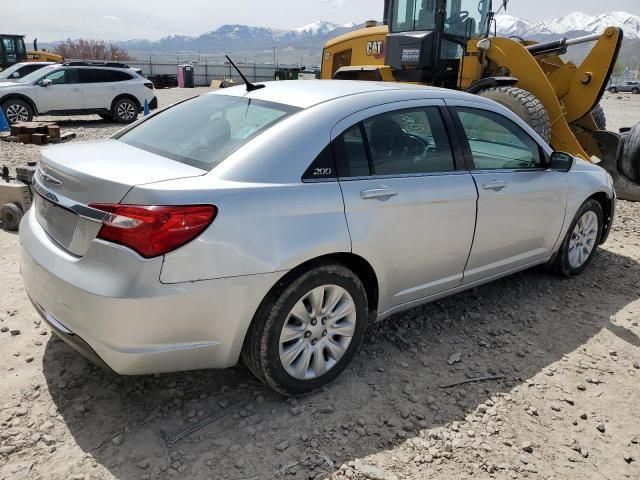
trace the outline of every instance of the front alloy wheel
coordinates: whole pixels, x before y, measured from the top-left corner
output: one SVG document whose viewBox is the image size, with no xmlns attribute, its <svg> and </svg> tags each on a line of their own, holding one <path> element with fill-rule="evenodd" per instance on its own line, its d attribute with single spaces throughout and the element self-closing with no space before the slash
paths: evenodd
<svg viewBox="0 0 640 480">
<path fill-rule="evenodd" d="M 27 122 L 32 120 L 33 116 L 33 112 L 31 108 L 27 103 L 20 100 L 10 100 L 3 105 L 3 109 L 5 113 L 7 119 L 10 124 L 14 124 L 20 122 Z"/>
<path fill-rule="evenodd" d="M 295 304 L 283 326 L 280 336 L 280 360 L 287 373 L 297 379 L 304 380 L 316 378 L 323 375 L 333 368 L 345 354 L 354 334 L 356 325 L 356 309 L 353 299 L 345 289 L 336 285 L 323 285 L 308 292 Z"/>
<path fill-rule="evenodd" d="M 570 266 L 576 269 L 582 267 L 591 254 L 595 247 L 598 239 L 598 218 L 595 212 L 591 211 L 587 211 L 580 217 L 573 230 L 569 244 L 568 258 Z"/>
<path fill-rule="evenodd" d="M 562 275 L 569 277 L 579 274 L 586 268 L 595 256 L 602 235 L 604 223 L 604 216 L 601 204 L 594 199 L 589 199 L 580 207 L 573 220 L 556 256 L 549 265 L 552 270 Z"/>
</svg>

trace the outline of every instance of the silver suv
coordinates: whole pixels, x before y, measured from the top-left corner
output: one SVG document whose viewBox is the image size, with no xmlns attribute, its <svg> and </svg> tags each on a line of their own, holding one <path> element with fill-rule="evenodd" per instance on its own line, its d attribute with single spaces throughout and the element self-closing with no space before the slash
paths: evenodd
<svg viewBox="0 0 640 480">
<path fill-rule="evenodd" d="M 97 114 L 105 119 L 127 124 L 135 121 L 147 101 L 150 109 L 158 107 L 152 83 L 133 69 L 124 64 L 107 62 L 102 63 L 72 62 L 47 66 L 21 78 L 18 82 L 0 83 L 0 104 L 9 122 L 30 121 L 36 115 L 82 115 Z"/>
</svg>

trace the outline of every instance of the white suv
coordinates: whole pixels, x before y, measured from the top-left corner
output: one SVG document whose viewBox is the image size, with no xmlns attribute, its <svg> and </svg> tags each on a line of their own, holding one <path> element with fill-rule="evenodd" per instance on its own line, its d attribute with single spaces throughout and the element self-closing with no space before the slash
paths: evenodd
<svg viewBox="0 0 640 480">
<path fill-rule="evenodd" d="M 102 63 L 72 62 L 44 67 L 22 78 L 19 82 L 9 83 L 0 83 L 0 104 L 9 122 L 30 121 L 34 115 L 74 115 L 97 114 L 103 118 L 121 123 L 132 123 L 142 111 L 146 100 L 151 110 L 157 107 L 157 101 L 152 83 L 141 75 L 134 69 L 123 64 L 107 62 Z"/>
</svg>

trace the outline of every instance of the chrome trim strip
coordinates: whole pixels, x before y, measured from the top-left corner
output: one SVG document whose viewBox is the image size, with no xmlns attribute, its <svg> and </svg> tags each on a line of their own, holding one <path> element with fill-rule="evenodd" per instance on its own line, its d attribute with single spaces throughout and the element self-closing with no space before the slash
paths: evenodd
<svg viewBox="0 0 640 480">
<path fill-rule="evenodd" d="M 43 309 L 43 312 L 46 318 L 46 321 L 49 323 L 58 330 L 59 330 L 63 333 L 69 335 L 75 335 L 74 333 L 59 322 L 52 316 L 45 311 Z"/>
<path fill-rule="evenodd" d="M 46 188 L 39 182 L 39 178 L 44 174 L 38 169 L 32 183 L 32 186 L 35 192 L 45 199 L 54 203 L 61 207 L 71 211 L 81 217 L 94 222 L 102 223 L 108 214 L 108 212 L 92 208 L 86 205 L 80 204 L 59 194 L 54 193 Z"/>
</svg>

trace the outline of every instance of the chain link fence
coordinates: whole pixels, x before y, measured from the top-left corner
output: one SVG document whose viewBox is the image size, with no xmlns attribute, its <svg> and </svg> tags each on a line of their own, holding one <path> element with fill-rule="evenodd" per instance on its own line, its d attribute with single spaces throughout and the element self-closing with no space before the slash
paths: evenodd
<svg viewBox="0 0 640 480">
<path fill-rule="evenodd" d="M 197 64 L 191 64 L 194 71 L 194 82 L 195 86 L 208 86 L 212 80 L 220 80 L 231 79 L 238 83 L 242 82 L 241 78 L 232 66 L 222 63 L 201 63 Z M 128 61 L 124 62 L 130 67 L 140 69 L 145 76 L 156 75 L 171 75 L 175 76 L 177 73 L 178 62 L 165 62 L 159 63 L 152 60 L 147 62 L 141 61 Z M 252 82 L 257 82 L 273 80 L 275 76 L 276 71 L 273 65 L 255 64 L 240 64 L 238 66 L 245 76 Z"/>
</svg>

